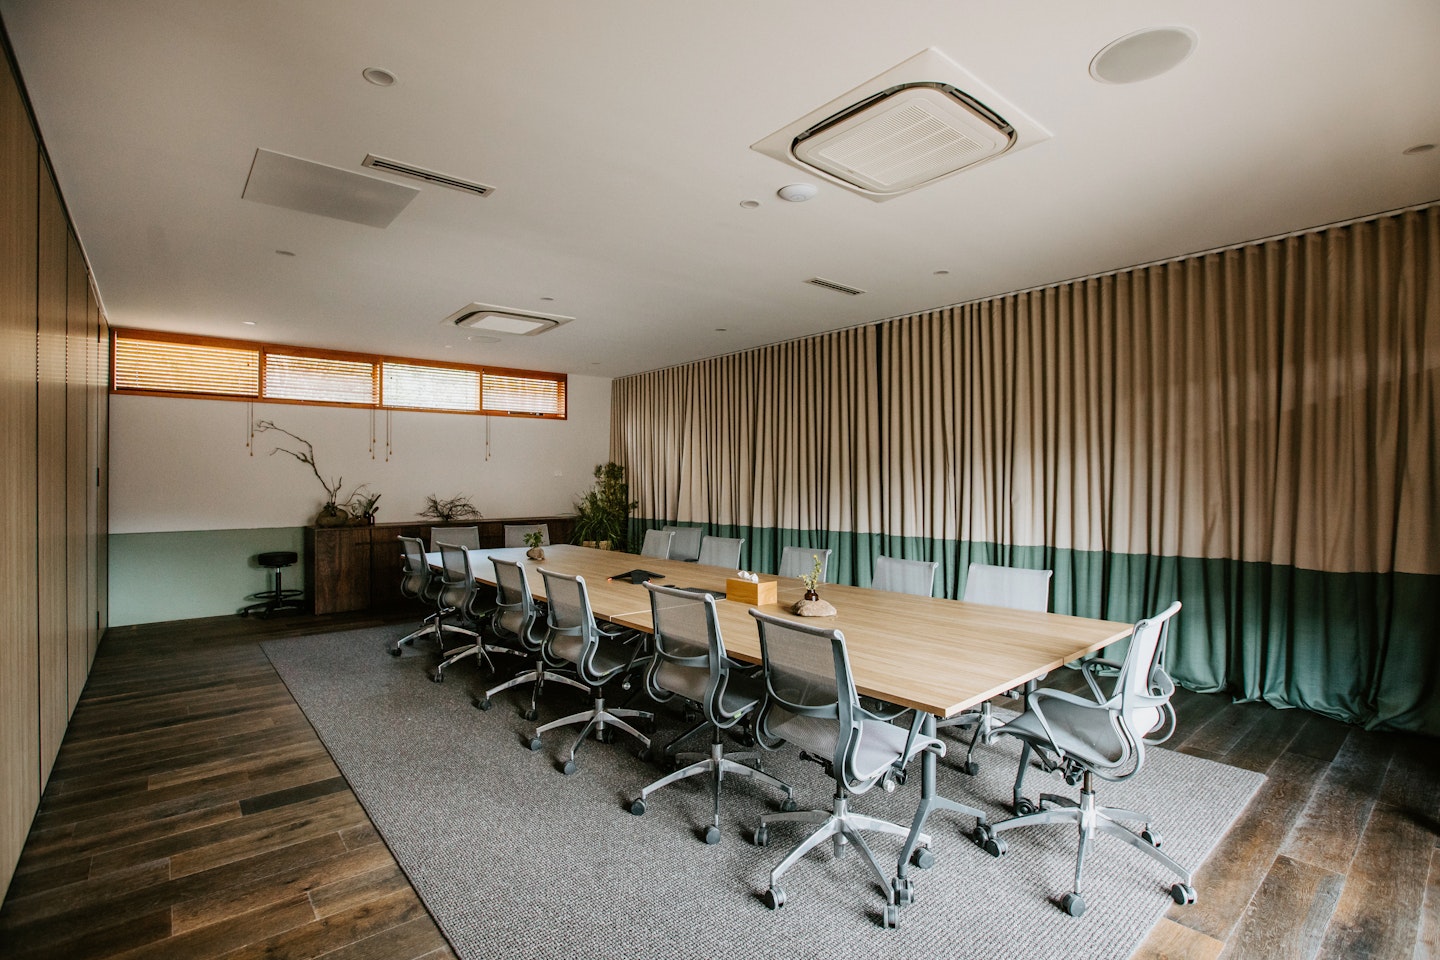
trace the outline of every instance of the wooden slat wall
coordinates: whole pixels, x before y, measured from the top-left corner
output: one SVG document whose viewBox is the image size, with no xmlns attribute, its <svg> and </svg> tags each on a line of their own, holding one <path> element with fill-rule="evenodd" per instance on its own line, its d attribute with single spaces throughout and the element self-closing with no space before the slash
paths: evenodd
<svg viewBox="0 0 1440 960">
<path fill-rule="evenodd" d="M 66 345 L 68 228 L 60 197 L 43 160 L 39 184 L 39 252 L 38 381 L 38 505 L 39 537 L 37 558 L 40 676 L 40 719 L 42 778 L 47 778 L 69 717 L 66 570 L 66 396 L 65 361 Z"/>
<path fill-rule="evenodd" d="M 8 884 L 40 796 L 37 626 L 36 607 L 36 361 L 37 191 L 38 153 L 20 92 L 7 77 L 0 90 L 0 498 L 5 510 L 5 522 L 0 525 L 0 784 L 0 868 Z"/>
<path fill-rule="evenodd" d="M 84 256 L 45 158 L 7 50 L 6 69 L 0 70 L 0 453 L 0 499 L 5 513 L 0 528 L 0 815 L 0 896 L 8 889 L 27 834 L 103 632 L 107 599 L 108 395 L 108 332 Z"/>
<path fill-rule="evenodd" d="M 67 615 L 69 650 L 69 712 L 74 713 L 92 657 L 87 618 L 88 612 L 86 554 L 87 519 L 85 513 L 88 492 L 85 471 L 88 459 L 86 422 L 88 418 L 86 390 L 88 321 L 87 316 L 89 287 L 82 250 L 72 231 L 68 238 L 68 297 L 66 351 L 66 429 L 67 467 L 65 488 L 67 495 Z"/>
</svg>

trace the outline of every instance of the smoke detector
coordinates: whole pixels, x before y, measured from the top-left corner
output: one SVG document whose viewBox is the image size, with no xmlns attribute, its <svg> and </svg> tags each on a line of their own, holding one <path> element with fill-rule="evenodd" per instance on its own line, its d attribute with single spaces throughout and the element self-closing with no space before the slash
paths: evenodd
<svg viewBox="0 0 1440 960">
<path fill-rule="evenodd" d="M 1012 153 L 1049 138 L 1048 132 L 934 48 L 924 51 L 752 145 L 752 149 L 810 172 L 876 201 L 888 200 L 1007 153 Z"/>
</svg>

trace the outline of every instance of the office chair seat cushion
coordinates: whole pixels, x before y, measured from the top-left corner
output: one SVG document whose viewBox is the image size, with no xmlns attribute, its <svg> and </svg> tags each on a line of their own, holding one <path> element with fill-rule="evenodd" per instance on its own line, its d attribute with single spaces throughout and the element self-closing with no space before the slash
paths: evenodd
<svg viewBox="0 0 1440 960">
<path fill-rule="evenodd" d="M 1051 745 L 1084 764 L 1102 769 L 1117 766 L 1126 756 L 1125 743 L 1116 729 L 1112 710 L 1103 705 L 1078 703 L 1056 698 L 1045 698 L 1040 705 L 1054 738 L 1047 734 L 1036 713 L 1031 710 L 1021 714 L 1000 729 L 1004 732 L 1041 746 Z M 1161 721 L 1161 712 L 1154 708 L 1145 708 L 1135 712 L 1133 727 L 1138 738 L 1153 730 Z"/>
<path fill-rule="evenodd" d="M 666 662 L 656 666 L 655 682 L 658 687 L 696 703 L 706 703 L 709 694 L 710 672 L 708 668 L 688 667 Z M 720 719 L 727 719 L 749 712 L 764 696 L 764 678 L 732 672 L 721 697 L 720 709 L 724 716 Z"/>
<path fill-rule="evenodd" d="M 591 664 L 595 677 L 607 679 L 622 670 L 630 661 L 632 650 L 629 645 L 615 641 L 607 641 L 603 636 L 596 649 Z M 554 655 L 572 663 L 579 663 L 584 647 L 584 641 L 579 636 L 561 635 L 555 637 L 551 642 L 551 650 Z"/>
<path fill-rule="evenodd" d="M 862 720 L 860 736 L 851 763 L 852 771 L 861 781 L 875 780 L 900 758 L 908 760 L 938 741 L 930 737 L 916 736 L 907 753 L 906 745 L 910 730 L 879 720 Z M 776 707 L 767 722 L 767 731 L 815 756 L 828 759 L 834 756 L 839 728 L 835 720 L 795 715 Z"/>
</svg>

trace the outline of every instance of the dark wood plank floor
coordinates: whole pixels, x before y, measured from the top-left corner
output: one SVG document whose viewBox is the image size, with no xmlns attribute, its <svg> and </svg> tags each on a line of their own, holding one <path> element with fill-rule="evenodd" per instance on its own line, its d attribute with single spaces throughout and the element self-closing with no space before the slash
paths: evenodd
<svg viewBox="0 0 1440 960">
<path fill-rule="evenodd" d="M 371 625 L 370 618 L 336 616 L 255 621 L 230 618 L 119 628 L 107 635 L 67 735 L 0 916 L 0 957 L 20 958 L 431 958 L 454 956 L 257 643 L 271 637 Z M 1176 700 L 1181 724 L 1171 747 L 1267 773 L 1261 793 L 1197 874 L 1198 904 L 1174 908 L 1136 953 L 1136 958 L 1440 958 L 1440 741 L 1368 732 L 1311 714 L 1180 691 Z"/>
</svg>

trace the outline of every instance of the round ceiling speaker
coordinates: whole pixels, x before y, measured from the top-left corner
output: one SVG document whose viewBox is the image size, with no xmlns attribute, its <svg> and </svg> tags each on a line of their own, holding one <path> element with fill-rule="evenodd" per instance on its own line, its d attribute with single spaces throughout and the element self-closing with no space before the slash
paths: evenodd
<svg viewBox="0 0 1440 960">
<path fill-rule="evenodd" d="M 1181 26 L 1167 26 L 1144 29 L 1120 38 L 1105 46 L 1091 61 L 1089 71 L 1092 77 L 1101 82 L 1117 84 L 1133 83 L 1151 79 L 1167 72 L 1181 63 L 1194 51 L 1198 37 L 1190 28 Z"/>
<path fill-rule="evenodd" d="M 797 183 L 784 186 L 777 191 L 777 195 L 782 199 L 791 202 L 802 202 L 813 198 L 818 192 L 815 185 L 807 183 Z"/>
</svg>

